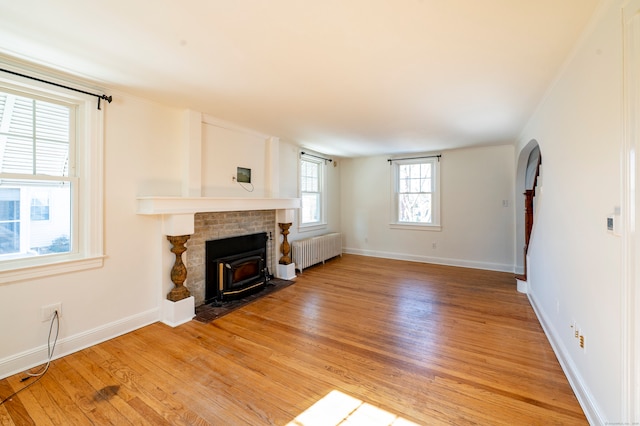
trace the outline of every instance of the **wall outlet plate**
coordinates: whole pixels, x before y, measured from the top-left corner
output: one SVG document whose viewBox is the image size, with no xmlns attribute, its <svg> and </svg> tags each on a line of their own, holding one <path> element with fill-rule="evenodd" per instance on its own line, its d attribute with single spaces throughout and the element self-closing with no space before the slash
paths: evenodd
<svg viewBox="0 0 640 426">
<path fill-rule="evenodd" d="M 41 307 L 40 318 L 41 322 L 46 322 L 51 320 L 53 316 L 55 311 L 57 311 L 59 319 L 62 315 L 61 302 L 47 305 Z"/>
</svg>

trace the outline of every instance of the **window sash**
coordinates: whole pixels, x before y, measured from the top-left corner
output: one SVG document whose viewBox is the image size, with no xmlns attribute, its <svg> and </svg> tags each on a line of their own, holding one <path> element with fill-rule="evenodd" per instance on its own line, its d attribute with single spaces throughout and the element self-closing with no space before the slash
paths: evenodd
<svg viewBox="0 0 640 426">
<path fill-rule="evenodd" d="M 45 179 L 38 177 L 29 177 L 20 179 L 3 180 L 0 193 L 6 193 L 11 190 L 20 193 L 15 205 L 19 212 L 12 220 L 0 220 L 0 224 L 5 223 L 2 237 L 19 242 L 16 246 L 0 248 L 0 263 L 20 259 L 29 259 L 55 253 L 78 253 L 78 228 L 75 224 L 77 216 L 77 195 L 78 179 L 73 177 L 61 178 L 49 177 Z M 43 193 L 49 204 L 35 205 L 38 208 L 46 207 L 47 214 L 46 218 L 39 218 L 34 216 L 34 202 L 43 198 Z M 65 251 L 59 243 L 63 240 L 67 242 Z M 12 222 L 17 225 L 10 230 L 8 222 Z M 0 210 L 5 210 L 1 207 L 4 201 L 0 200 Z"/>
<path fill-rule="evenodd" d="M 320 193 L 314 193 L 302 192 L 302 210 L 301 208 L 302 217 L 301 222 L 306 224 L 313 223 L 319 223 L 321 219 L 320 214 Z"/>
<path fill-rule="evenodd" d="M 300 222 L 300 227 L 319 225 L 324 224 L 324 169 L 323 171 L 324 162 L 315 158 L 302 156 L 300 163 L 300 195 L 301 199 Z"/>
<path fill-rule="evenodd" d="M 432 194 L 417 193 L 407 193 L 398 195 L 398 223 L 414 223 L 431 224 L 433 221 L 433 211 Z"/>
<path fill-rule="evenodd" d="M 50 85 L 20 77 L 0 75 L 0 91 L 47 102 L 68 108 L 70 116 L 68 127 L 69 138 L 68 159 L 63 167 L 57 167 L 53 173 L 47 170 L 48 164 L 42 162 L 28 170 L 0 171 L 0 182 L 19 181 L 30 187 L 37 181 L 64 181 L 68 186 L 72 203 L 69 210 L 72 241 L 56 243 L 56 247 L 65 249 L 70 244 L 70 252 L 0 260 L 0 284 L 26 280 L 99 267 L 104 263 L 103 233 L 103 111 L 96 109 L 95 99 L 91 96 L 60 89 L 52 89 Z M 38 130 L 37 148 L 41 148 L 41 152 L 59 148 L 60 129 L 50 125 L 46 132 L 42 126 Z M 22 69 L 15 65 L 10 65 L 14 69 L 48 80 L 53 78 L 49 75 L 44 75 L 33 69 Z M 30 214 L 30 206 L 21 207 L 21 216 L 28 221 Z M 5 139 L 10 133 L 0 117 L 0 131 L 5 133 Z M 7 106 L 0 99 L 0 109 Z M 47 222 L 35 222 L 45 227 Z M 0 132 L 0 151 L 3 137 Z M 50 221 L 54 211 L 50 208 Z M 76 136 L 82 140 L 76 142 Z"/>
<path fill-rule="evenodd" d="M 5 173 L 58 176 L 68 176 L 72 160 L 75 120 L 75 108 L 67 103 L 41 99 L 9 90 L 1 89 L 0 94 L 0 144 L 2 148 L 0 160 L 0 174 Z"/>
<path fill-rule="evenodd" d="M 400 225 L 439 226 L 439 210 L 438 177 L 439 173 L 437 159 L 426 159 L 398 160 L 393 163 L 393 170 L 392 198 L 393 202 L 392 223 Z"/>
</svg>

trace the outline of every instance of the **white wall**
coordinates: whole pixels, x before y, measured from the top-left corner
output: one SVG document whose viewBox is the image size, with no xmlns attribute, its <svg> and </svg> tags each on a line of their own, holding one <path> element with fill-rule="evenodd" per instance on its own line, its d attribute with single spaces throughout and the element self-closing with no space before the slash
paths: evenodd
<svg viewBox="0 0 640 426">
<path fill-rule="evenodd" d="M 106 258 L 102 268 L 0 285 L 0 325 L 0 378 L 19 371 L 45 359 L 49 323 L 40 322 L 40 306 L 62 302 L 62 316 L 57 355 L 78 349 L 157 320 L 163 280 L 159 260 L 168 249 L 162 240 L 159 221 L 151 217 L 136 215 L 136 197 L 142 195 L 180 195 L 181 161 L 180 140 L 182 129 L 182 116 L 179 110 L 113 92 L 114 102 L 105 106 L 104 163 L 105 167 L 104 238 Z"/>
<path fill-rule="evenodd" d="M 296 198 L 299 196 L 298 191 L 299 184 L 298 177 L 299 146 L 292 142 L 280 140 L 279 159 L 279 163 L 284 166 L 279 168 L 280 178 L 279 176 L 280 186 L 280 196 L 284 198 Z"/>
<path fill-rule="evenodd" d="M 441 231 L 390 229 L 390 179 L 391 167 L 384 156 L 349 159 L 342 161 L 341 187 L 342 225 L 345 251 L 359 254 L 506 271 L 513 271 L 514 259 L 514 182 L 513 147 L 509 145 L 447 151 L 443 153 L 441 160 Z M 503 207 L 503 200 L 507 200 L 508 206 Z"/>
<path fill-rule="evenodd" d="M 621 394 L 623 347 L 620 331 L 624 322 L 621 305 L 621 239 L 607 232 L 606 218 L 620 204 L 621 188 L 620 158 L 622 138 L 622 38 L 620 1 L 604 2 L 610 6 L 592 28 L 529 124 L 519 142 L 515 157 L 532 138 L 539 143 L 542 156 L 542 187 L 537 196 L 534 225 L 529 251 L 528 275 L 530 298 L 591 422 L 595 423 L 631 421 L 624 418 L 621 408 L 625 395 Z M 575 321 L 585 337 L 585 350 L 581 349 L 570 325 Z"/>
<path fill-rule="evenodd" d="M 202 197 L 265 197 L 268 180 L 265 167 L 266 145 L 267 137 L 253 132 L 226 128 L 214 124 L 210 124 L 205 121 L 202 125 Z M 251 168 L 251 184 L 239 183 L 231 179 L 236 176 L 238 167 Z"/>
</svg>

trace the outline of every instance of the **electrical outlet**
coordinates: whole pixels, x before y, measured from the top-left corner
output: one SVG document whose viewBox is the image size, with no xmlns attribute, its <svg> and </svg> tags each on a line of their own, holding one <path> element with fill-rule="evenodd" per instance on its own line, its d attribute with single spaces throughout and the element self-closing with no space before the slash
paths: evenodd
<svg viewBox="0 0 640 426">
<path fill-rule="evenodd" d="M 432 244 L 432 248 L 435 249 L 437 249 L 437 242 L 433 242 Z"/>
<path fill-rule="evenodd" d="M 40 316 L 41 322 L 45 322 L 50 321 L 53 316 L 55 311 L 59 312 L 58 313 L 58 317 L 62 317 L 61 302 L 47 305 L 41 307 Z"/>
</svg>

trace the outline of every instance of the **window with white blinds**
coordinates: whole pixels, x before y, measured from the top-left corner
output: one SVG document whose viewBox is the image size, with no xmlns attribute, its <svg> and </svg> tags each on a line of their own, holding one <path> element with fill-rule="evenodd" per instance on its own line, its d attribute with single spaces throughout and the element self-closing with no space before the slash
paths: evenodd
<svg viewBox="0 0 640 426">
<path fill-rule="evenodd" d="M 64 90 L 55 91 L 25 84 L 22 80 L 11 81 L 3 76 L 0 80 L 0 283 L 61 272 L 55 268 L 62 264 L 64 272 L 87 268 L 87 259 L 102 258 L 102 167 L 89 167 L 100 164 L 102 155 L 101 124 L 102 116 L 91 98 L 71 94 Z M 38 266 L 38 270 L 28 271 L 31 266 Z M 59 265 L 47 270 L 46 265 Z M 77 267 L 64 264 L 69 262 L 75 263 Z"/>
<path fill-rule="evenodd" d="M 75 108 L 69 105 L 50 102 L 1 90 L 0 98 L 0 260 L 36 256 L 54 253 L 71 253 L 73 240 L 71 219 L 73 186 L 77 184 L 76 176 L 70 176 L 69 169 L 75 169 L 70 154 L 75 141 L 73 127 Z"/>
</svg>

